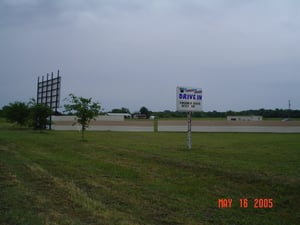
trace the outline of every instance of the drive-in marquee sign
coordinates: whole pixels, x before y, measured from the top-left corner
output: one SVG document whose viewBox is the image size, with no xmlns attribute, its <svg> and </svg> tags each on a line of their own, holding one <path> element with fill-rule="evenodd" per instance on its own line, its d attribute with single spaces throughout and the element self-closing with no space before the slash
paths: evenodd
<svg viewBox="0 0 300 225">
<path fill-rule="evenodd" d="M 176 103 L 177 111 L 186 112 L 197 112 L 202 111 L 202 90 L 201 88 L 189 87 L 177 87 L 176 96 Z"/>
<path fill-rule="evenodd" d="M 57 73 L 57 77 L 53 78 L 53 73 L 51 73 L 51 77 L 49 79 L 49 75 L 48 73 L 46 78 L 45 80 L 43 75 L 41 81 L 39 76 L 38 78 L 37 87 L 37 103 L 40 104 L 44 104 L 49 106 L 55 113 L 58 111 L 60 100 L 61 79 L 59 75 L 59 70 Z"/>
<path fill-rule="evenodd" d="M 187 148 L 191 150 L 192 144 L 191 136 L 192 126 L 191 119 L 192 115 L 192 112 L 197 112 L 202 111 L 202 90 L 201 88 L 189 87 L 177 87 L 176 90 L 176 103 L 177 111 L 183 112 L 187 112 Z"/>
</svg>

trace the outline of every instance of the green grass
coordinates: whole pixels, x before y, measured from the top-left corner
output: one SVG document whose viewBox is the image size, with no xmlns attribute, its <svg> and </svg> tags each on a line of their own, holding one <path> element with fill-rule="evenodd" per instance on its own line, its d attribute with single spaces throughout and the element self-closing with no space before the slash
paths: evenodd
<svg viewBox="0 0 300 225">
<path fill-rule="evenodd" d="M 162 133 L 86 132 L 86 141 L 80 141 L 80 134 L 76 132 L 48 132 L 40 133 L 27 130 L 8 129 L 0 126 L 0 224 L 141 224 L 261 224 L 298 224 L 300 220 L 300 177 L 300 134 L 201 133 L 192 133 L 193 147 L 189 152 L 185 145 L 186 133 Z M 254 198 L 273 198 L 274 206 L 270 209 L 253 209 Z M 233 208 L 222 209 L 217 206 L 219 198 L 233 198 Z M 244 209 L 239 207 L 239 198 L 248 198 L 250 207 Z"/>
</svg>

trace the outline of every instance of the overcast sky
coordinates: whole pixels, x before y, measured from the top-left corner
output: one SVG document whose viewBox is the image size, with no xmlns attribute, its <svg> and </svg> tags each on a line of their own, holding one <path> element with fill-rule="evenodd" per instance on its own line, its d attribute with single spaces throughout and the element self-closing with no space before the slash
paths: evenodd
<svg viewBox="0 0 300 225">
<path fill-rule="evenodd" d="M 294 0 L 76 0 L 0 0 L 0 107 L 15 101 L 27 101 L 32 97 L 36 98 L 36 85 L 38 77 L 52 72 L 56 75 L 58 68 L 62 77 L 62 93 L 61 102 L 70 93 L 85 97 L 90 97 L 99 102 L 106 112 L 114 108 L 127 107 L 133 112 L 144 106 L 153 111 L 176 110 L 176 86 L 188 86 L 201 87 L 203 91 L 203 111 L 221 111 L 231 110 L 288 108 L 289 99 L 293 109 L 300 109 L 300 0 Z"/>
</svg>

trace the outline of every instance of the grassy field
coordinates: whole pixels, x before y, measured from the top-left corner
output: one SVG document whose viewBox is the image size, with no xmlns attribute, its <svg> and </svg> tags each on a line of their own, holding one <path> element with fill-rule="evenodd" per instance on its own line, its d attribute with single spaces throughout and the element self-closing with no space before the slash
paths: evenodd
<svg viewBox="0 0 300 225">
<path fill-rule="evenodd" d="M 185 145 L 186 134 L 182 133 L 154 133 L 86 132 L 86 141 L 80 141 L 80 134 L 76 132 L 48 132 L 42 133 L 1 126 L 0 131 L 0 225 L 22 224 L 126 224 L 131 225 L 138 224 L 169 225 L 184 224 L 256 224 L 299 224 L 300 218 L 300 134 L 201 133 L 193 133 L 193 150 L 187 151 Z M 254 208 L 255 199 L 272 199 L 272 209 L 269 204 L 264 208 Z M 232 208 L 219 208 L 218 200 L 223 198 L 233 200 Z M 240 208 L 240 199 L 248 199 L 248 208 Z"/>
</svg>

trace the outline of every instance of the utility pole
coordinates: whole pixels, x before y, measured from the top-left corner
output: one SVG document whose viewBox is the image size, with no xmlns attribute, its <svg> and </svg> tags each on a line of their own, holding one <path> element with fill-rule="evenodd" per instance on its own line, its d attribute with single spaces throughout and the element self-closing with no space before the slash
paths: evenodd
<svg viewBox="0 0 300 225">
<path fill-rule="evenodd" d="M 291 106 L 291 100 L 288 100 L 288 120 L 290 120 L 290 116 Z"/>
</svg>

